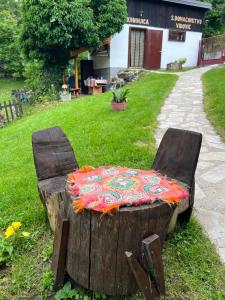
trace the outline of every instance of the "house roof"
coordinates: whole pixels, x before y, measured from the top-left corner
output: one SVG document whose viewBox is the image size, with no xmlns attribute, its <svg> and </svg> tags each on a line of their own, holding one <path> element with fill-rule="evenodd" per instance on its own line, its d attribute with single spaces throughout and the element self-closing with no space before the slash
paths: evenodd
<svg viewBox="0 0 225 300">
<path fill-rule="evenodd" d="M 212 8 L 212 4 L 207 2 L 203 2 L 195 0 L 163 0 L 161 1 L 167 2 L 171 2 L 184 5 L 192 6 L 201 8 L 206 9 L 210 9 Z"/>
</svg>

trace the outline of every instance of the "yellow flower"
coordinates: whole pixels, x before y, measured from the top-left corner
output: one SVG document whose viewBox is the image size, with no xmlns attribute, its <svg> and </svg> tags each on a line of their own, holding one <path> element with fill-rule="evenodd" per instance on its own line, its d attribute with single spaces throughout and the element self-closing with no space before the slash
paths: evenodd
<svg viewBox="0 0 225 300">
<path fill-rule="evenodd" d="M 30 233 L 28 232 L 22 232 L 22 235 L 25 237 L 29 237 L 30 235 Z"/>
<path fill-rule="evenodd" d="M 13 222 L 12 225 L 12 227 L 16 230 L 20 228 L 22 224 L 20 223 L 22 222 Z"/>
<path fill-rule="evenodd" d="M 6 238 L 7 238 L 11 237 L 14 233 L 15 231 L 13 227 L 14 226 L 10 226 L 6 229 L 5 234 Z"/>
</svg>

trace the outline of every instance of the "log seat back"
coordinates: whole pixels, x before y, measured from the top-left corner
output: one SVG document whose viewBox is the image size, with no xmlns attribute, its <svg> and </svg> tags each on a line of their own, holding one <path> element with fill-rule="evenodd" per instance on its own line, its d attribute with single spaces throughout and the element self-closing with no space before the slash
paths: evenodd
<svg viewBox="0 0 225 300">
<path fill-rule="evenodd" d="M 195 173 L 200 152 L 202 141 L 202 134 L 196 132 L 184 130 L 179 129 L 169 128 L 162 139 L 157 152 L 155 159 L 153 163 L 152 168 L 163 175 L 164 175 L 182 182 L 188 186 L 189 190 L 189 201 L 183 201 L 177 206 L 175 210 L 169 226 L 168 232 L 172 232 L 176 225 L 178 218 L 181 223 L 188 223 L 191 217 L 193 209 L 194 204 L 195 184 Z"/>
<path fill-rule="evenodd" d="M 61 128 L 58 126 L 36 132 L 34 132 L 32 138 L 33 154 L 34 160 L 37 176 L 39 181 L 51 178 L 58 176 L 63 176 L 75 170 L 78 166 L 73 150 L 69 141 L 64 133 Z"/>
<path fill-rule="evenodd" d="M 159 146 L 155 159 L 153 163 L 152 168 L 162 174 L 180 181 L 191 187 L 193 183 L 198 160 L 201 147 L 202 139 L 202 134 L 196 132 L 184 130 L 179 129 L 169 128 L 166 132 Z"/>
<path fill-rule="evenodd" d="M 66 178 L 67 174 L 72 172 L 79 167 L 78 166 L 73 150 L 69 141 L 60 127 L 53 127 L 33 133 L 32 138 L 33 154 L 35 167 L 38 180 L 38 191 L 42 202 L 47 211 L 50 225 L 54 233 L 55 230 L 56 222 L 56 217 L 59 210 L 66 211 L 68 203 L 65 189 L 66 185 Z"/>
</svg>

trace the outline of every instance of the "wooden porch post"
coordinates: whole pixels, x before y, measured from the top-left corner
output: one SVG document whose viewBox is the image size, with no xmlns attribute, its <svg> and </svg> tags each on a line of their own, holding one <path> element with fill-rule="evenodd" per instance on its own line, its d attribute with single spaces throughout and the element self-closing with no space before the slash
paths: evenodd
<svg viewBox="0 0 225 300">
<path fill-rule="evenodd" d="M 78 75 L 79 77 L 78 73 L 78 69 L 77 56 L 75 56 L 74 59 L 74 69 L 75 85 L 75 94 L 77 98 L 79 94 L 79 90 Z"/>
</svg>

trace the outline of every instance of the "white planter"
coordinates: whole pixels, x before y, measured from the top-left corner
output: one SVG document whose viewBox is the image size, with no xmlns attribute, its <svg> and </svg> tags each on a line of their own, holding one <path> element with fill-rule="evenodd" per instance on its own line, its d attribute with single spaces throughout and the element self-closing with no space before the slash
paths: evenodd
<svg viewBox="0 0 225 300">
<path fill-rule="evenodd" d="M 64 102 L 69 101 L 71 101 L 71 93 L 67 94 L 69 93 L 63 94 L 64 93 L 60 94 L 60 100 Z"/>
</svg>

